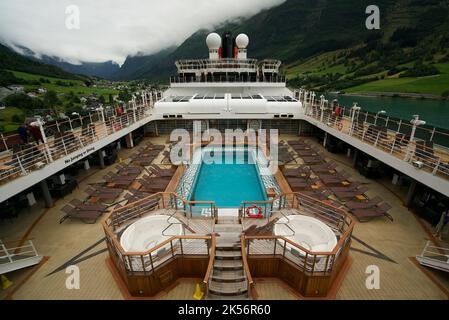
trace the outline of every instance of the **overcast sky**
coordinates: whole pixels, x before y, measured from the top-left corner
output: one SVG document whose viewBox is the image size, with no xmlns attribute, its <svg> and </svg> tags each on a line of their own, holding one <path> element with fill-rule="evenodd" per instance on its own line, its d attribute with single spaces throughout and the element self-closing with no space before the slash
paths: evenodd
<svg viewBox="0 0 449 320">
<path fill-rule="evenodd" d="M 81 61 L 99 62 L 110 60 L 122 64 L 127 55 L 134 55 L 139 52 L 154 53 L 164 48 L 179 44 L 200 28 L 210 28 L 229 19 L 253 15 L 264 9 L 280 4 L 286 0 L 71 0 L 0 0 L 0 42 L 9 45 L 21 45 L 29 48 L 37 53 L 60 57 L 67 61 L 74 63 Z M 75 5 L 80 9 L 79 29 L 67 29 L 66 24 L 67 17 L 66 8 L 71 5 Z"/>
</svg>

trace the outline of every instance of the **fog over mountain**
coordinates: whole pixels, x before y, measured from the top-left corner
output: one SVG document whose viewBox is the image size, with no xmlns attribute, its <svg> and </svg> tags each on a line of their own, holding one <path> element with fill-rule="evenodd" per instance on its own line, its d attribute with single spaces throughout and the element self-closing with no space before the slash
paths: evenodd
<svg viewBox="0 0 449 320">
<path fill-rule="evenodd" d="M 156 53 L 163 49 L 180 44 L 193 33 L 202 28 L 208 28 L 226 21 L 254 15 L 261 11 L 283 3 L 285 0 L 151 0 L 92 0 L 1 0 L 0 5 L 0 42 L 22 53 L 21 48 L 26 47 L 37 56 L 57 57 L 73 64 L 80 64 L 84 62 L 99 62 L 112 61 L 122 65 L 127 56 Z M 79 10 L 79 29 L 70 29 L 66 27 L 66 21 L 70 15 L 66 13 L 67 6 L 75 5 Z"/>
</svg>

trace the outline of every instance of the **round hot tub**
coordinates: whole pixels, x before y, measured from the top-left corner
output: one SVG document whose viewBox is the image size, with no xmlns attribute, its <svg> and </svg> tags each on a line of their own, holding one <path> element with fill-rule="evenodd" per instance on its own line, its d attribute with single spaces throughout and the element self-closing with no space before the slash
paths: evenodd
<svg viewBox="0 0 449 320">
<path fill-rule="evenodd" d="M 302 247 L 312 252 L 331 252 L 337 244 L 337 238 L 332 229 L 318 219 L 312 217 L 299 215 L 288 216 L 288 221 L 285 217 L 278 220 L 274 227 L 274 233 L 279 236 L 283 236 Z M 287 243 L 286 247 L 290 250 L 298 250 L 300 255 L 305 255 L 305 252 Z"/>
<path fill-rule="evenodd" d="M 120 243 L 123 249 L 127 252 L 144 252 L 154 247 L 173 236 L 183 234 L 183 226 L 177 219 L 163 215 L 153 215 L 141 219 L 128 226 L 120 238 Z"/>
</svg>

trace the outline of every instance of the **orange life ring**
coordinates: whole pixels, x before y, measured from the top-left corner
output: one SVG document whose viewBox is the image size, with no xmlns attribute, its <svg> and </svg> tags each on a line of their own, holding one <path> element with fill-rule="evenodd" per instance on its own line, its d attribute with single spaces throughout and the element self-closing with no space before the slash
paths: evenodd
<svg viewBox="0 0 449 320">
<path fill-rule="evenodd" d="M 337 123 L 337 129 L 340 131 L 342 131 L 343 127 L 343 123 L 341 121 Z"/>
<path fill-rule="evenodd" d="M 254 205 L 249 207 L 246 210 L 246 214 L 249 218 L 262 219 L 263 217 L 262 212 L 262 208 L 258 206 Z M 252 208 L 253 209 L 257 209 L 258 211 L 258 213 L 257 214 L 251 213 Z"/>
</svg>

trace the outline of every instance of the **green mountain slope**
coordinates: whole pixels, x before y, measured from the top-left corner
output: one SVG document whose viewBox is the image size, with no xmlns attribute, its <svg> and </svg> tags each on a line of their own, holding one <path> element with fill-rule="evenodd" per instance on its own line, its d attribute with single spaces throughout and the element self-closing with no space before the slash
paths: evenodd
<svg viewBox="0 0 449 320">
<path fill-rule="evenodd" d="M 365 26 L 366 15 L 365 10 L 372 1 L 335 0 L 288 0 L 282 4 L 251 17 L 217 27 L 214 31 L 221 33 L 228 30 L 236 34 L 243 32 L 249 35 L 251 41 L 247 52 L 251 58 L 275 58 L 283 61 L 286 73 L 292 85 L 305 85 L 315 89 L 340 90 L 380 80 L 385 76 L 392 77 L 404 76 L 406 72 L 413 74 L 412 69 L 417 62 L 420 71 L 426 68 L 428 73 L 432 64 L 443 63 L 449 43 L 449 10 L 447 1 L 431 0 L 380 0 L 376 2 L 381 11 L 381 31 L 367 30 Z M 207 57 L 205 38 L 209 30 L 199 30 L 176 49 L 168 53 L 161 53 L 151 56 L 129 57 L 122 68 L 114 74 L 115 78 L 135 79 L 144 78 L 155 80 L 168 81 L 168 77 L 176 72 L 174 62 L 178 59 Z M 435 94 L 442 94 L 445 89 L 430 90 Z M 445 80 L 444 76 L 433 81 L 440 82 Z M 419 76 L 423 72 L 414 72 Z M 418 84 L 416 91 L 421 91 Z M 127 68 L 131 64 L 135 68 Z"/>
<path fill-rule="evenodd" d="M 64 71 L 57 67 L 50 65 L 45 64 L 25 57 L 19 54 L 0 44 L 0 69 L 7 70 L 13 70 L 42 75 L 44 76 L 55 77 L 65 79 L 81 79 L 81 77 L 77 75 Z"/>
</svg>

